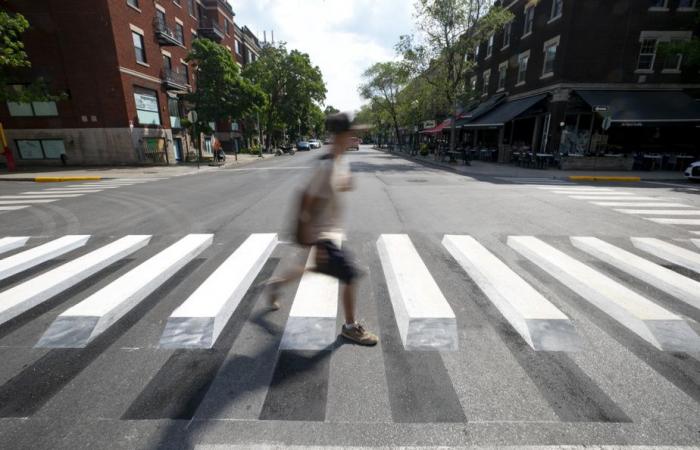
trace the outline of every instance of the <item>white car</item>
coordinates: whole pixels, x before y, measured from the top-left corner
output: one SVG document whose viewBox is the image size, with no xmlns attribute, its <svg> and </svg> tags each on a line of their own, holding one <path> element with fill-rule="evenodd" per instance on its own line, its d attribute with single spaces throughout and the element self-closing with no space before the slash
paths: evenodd
<svg viewBox="0 0 700 450">
<path fill-rule="evenodd" d="M 697 161 L 693 163 L 686 169 L 685 174 L 685 176 L 690 180 L 696 180 L 700 181 L 700 161 Z"/>
<path fill-rule="evenodd" d="M 321 148 L 322 145 L 320 141 L 316 139 L 313 139 L 309 141 L 309 143 L 311 148 Z"/>
</svg>

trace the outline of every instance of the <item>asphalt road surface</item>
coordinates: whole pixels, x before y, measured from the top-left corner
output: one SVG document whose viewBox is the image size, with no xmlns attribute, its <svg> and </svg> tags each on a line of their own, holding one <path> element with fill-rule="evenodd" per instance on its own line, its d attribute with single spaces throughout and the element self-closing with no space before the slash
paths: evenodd
<svg viewBox="0 0 700 450">
<path fill-rule="evenodd" d="M 0 447 L 9 449 L 144 448 L 221 448 L 435 446 L 567 445 L 700 446 L 700 186 L 670 183 L 582 184 L 544 178 L 470 177 L 433 168 L 364 147 L 348 154 L 357 188 L 347 195 L 347 234 L 342 245 L 353 254 L 364 274 L 358 289 L 358 318 L 381 337 L 378 346 L 364 349 L 336 337 L 343 318 L 337 307 L 338 286 L 325 277 L 311 274 L 283 291 L 281 310 L 270 313 L 258 284 L 307 258 L 308 252 L 289 243 L 290 216 L 298 192 L 322 150 L 272 158 L 248 166 L 180 177 L 44 185 L 19 182 L 0 182 L 0 240 L 0 250 Z"/>
</svg>

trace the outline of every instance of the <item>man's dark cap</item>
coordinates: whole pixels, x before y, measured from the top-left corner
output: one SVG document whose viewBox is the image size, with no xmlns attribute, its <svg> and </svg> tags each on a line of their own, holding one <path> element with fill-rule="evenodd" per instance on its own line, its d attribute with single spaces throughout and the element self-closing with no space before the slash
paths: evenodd
<svg viewBox="0 0 700 450">
<path fill-rule="evenodd" d="M 347 113 L 343 112 L 339 113 L 333 114 L 327 116 L 325 124 L 327 131 L 333 134 L 337 134 L 345 132 L 350 130 L 352 125 L 351 119 Z"/>
</svg>

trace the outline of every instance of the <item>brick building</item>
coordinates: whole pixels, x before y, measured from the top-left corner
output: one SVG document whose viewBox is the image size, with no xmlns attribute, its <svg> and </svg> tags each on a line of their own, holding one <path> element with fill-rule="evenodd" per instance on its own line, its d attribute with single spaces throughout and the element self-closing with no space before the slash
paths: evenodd
<svg viewBox="0 0 700 450">
<path fill-rule="evenodd" d="M 698 34 L 697 14 L 700 0 L 542 0 L 536 3 L 525 0 L 501 0 L 501 4 L 514 14 L 513 20 L 478 48 L 476 59 L 478 64 L 474 76 L 469 80 L 476 93 L 478 107 L 457 122 L 464 145 L 478 144 L 498 148 L 500 160 L 509 160 L 511 151 L 518 149 L 561 156 L 591 156 L 604 153 L 632 154 L 637 153 L 667 153 L 676 158 L 700 157 L 700 103 L 696 100 L 700 91 L 700 72 L 685 66 L 681 55 L 662 58 L 657 50 L 660 42 L 690 39 Z M 613 158 L 607 158 L 613 164 L 621 163 Z"/>
<path fill-rule="evenodd" d="M 57 102 L 38 102 L 31 104 L 0 104 L 0 116 L 18 164 L 60 164 L 60 154 L 64 152 L 70 164 L 125 164 L 146 162 L 154 158 L 172 163 L 185 159 L 188 152 L 194 153 L 190 137 L 181 127 L 180 118 L 187 114 L 181 96 L 192 90 L 195 82 L 193 71 L 185 61 L 194 39 L 205 38 L 214 40 L 232 51 L 239 45 L 234 30 L 234 12 L 226 0 L 35 0 L 31 1 L 5 0 L 4 8 L 21 13 L 28 19 L 31 28 L 23 35 L 32 68 L 24 80 L 20 74 L 17 79 L 17 89 L 31 76 L 45 76 L 54 91 L 68 93 L 68 99 Z M 211 147 L 210 137 L 203 137 L 205 155 Z"/>
</svg>

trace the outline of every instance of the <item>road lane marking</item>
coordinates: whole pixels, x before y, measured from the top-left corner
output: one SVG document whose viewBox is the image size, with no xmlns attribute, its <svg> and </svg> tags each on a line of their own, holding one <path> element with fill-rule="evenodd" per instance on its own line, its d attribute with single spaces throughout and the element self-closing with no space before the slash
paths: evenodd
<svg viewBox="0 0 700 450">
<path fill-rule="evenodd" d="M 29 238 L 27 235 L 22 237 L 5 237 L 0 239 L 0 253 L 4 253 L 21 247 L 25 245 Z"/>
<path fill-rule="evenodd" d="M 160 340 L 160 347 L 171 348 L 211 348 L 235 311 L 251 285 L 277 245 L 277 234 L 253 234 L 208 277 L 169 317 Z"/>
<path fill-rule="evenodd" d="M 22 252 L 0 260 L 0 280 L 5 279 L 13 275 L 52 259 L 83 246 L 89 239 L 91 235 L 67 235 Z"/>
<path fill-rule="evenodd" d="M 404 347 L 408 350 L 458 350 L 458 341 L 455 315 L 407 234 L 382 234 L 377 242 L 377 246 L 397 324 Z"/>
<path fill-rule="evenodd" d="M 53 194 L 31 195 L 6 195 L 0 196 L 0 199 L 12 200 L 23 199 L 52 199 L 71 198 L 78 197 L 83 194 L 62 194 Z"/>
<path fill-rule="evenodd" d="M 661 224 L 670 225 L 700 225 L 700 219 L 690 219 L 668 218 L 647 218 L 646 220 Z"/>
<path fill-rule="evenodd" d="M 64 193 L 68 194 L 73 193 L 97 193 L 102 191 L 104 189 L 79 189 L 59 188 L 53 188 L 45 190 L 45 193 Z"/>
<path fill-rule="evenodd" d="M 470 236 L 445 235 L 443 239 L 443 245 L 514 328 L 534 350 L 555 351 L 576 351 L 581 349 L 581 340 L 569 318 L 516 273 Z"/>
<path fill-rule="evenodd" d="M 614 195 L 635 195 L 631 193 L 612 191 L 587 190 L 558 190 L 554 191 L 548 191 L 548 192 L 557 194 L 568 195 L 599 195 L 603 196 Z"/>
<path fill-rule="evenodd" d="M 695 352 L 700 351 L 700 338 L 682 318 L 665 309 L 610 278 L 536 238 L 531 236 L 509 236 L 508 245 L 525 257 L 546 271 L 585 300 L 591 303 L 622 325 L 658 349 L 666 351 L 674 351 Z"/>
<path fill-rule="evenodd" d="M 615 209 L 615 211 L 628 214 L 647 215 L 654 215 L 661 216 L 665 215 L 674 216 L 696 216 L 700 215 L 700 210 L 648 210 L 626 209 Z"/>
<path fill-rule="evenodd" d="M 108 186 L 96 184 L 87 184 L 85 185 L 74 185 L 62 187 L 54 188 L 49 188 L 45 190 L 83 190 L 106 189 L 115 189 L 120 186 Z"/>
<path fill-rule="evenodd" d="M 651 208 L 655 207 L 664 208 L 690 208 L 691 206 L 679 203 L 661 202 L 598 202 L 589 202 L 595 205 L 601 206 L 616 207 L 646 207 Z"/>
<path fill-rule="evenodd" d="M 151 236 L 144 236 L 130 235 L 122 238 L 103 247 L 22 283 L 0 294 L 0 324 L 4 323 L 71 287 L 108 266 L 147 245 Z"/>
<path fill-rule="evenodd" d="M 639 197 L 631 196 L 611 196 L 597 195 L 593 196 L 583 195 L 574 195 L 568 197 L 579 200 L 606 200 L 610 201 L 614 200 L 627 201 L 652 201 L 657 200 L 655 201 L 663 200 L 663 199 L 652 197 L 637 196 Z"/>
<path fill-rule="evenodd" d="M 25 200 L 0 200 L 0 205 L 10 205 L 27 204 L 31 204 L 48 203 L 57 201 L 59 199 L 36 199 L 28 198 Z"/>
<path fill-rule="evenodd" d="M 685 267 L 694 271 L 700 273 L 700 254 L 655 238 L 649 238 L 633 237 L 631 239 L 634 246 L 644 251 L 677 265 Z"/>
<path fill-rule="evenodd" d="M 81 348 L 86 346 L 94 339 L 129 312 L 167 280 L 204 250 L 212 244 L 213 234 L 189 234 L 74 306 L 65 311 L 58 316 L 35 346 L 43 348 Z"/>
<path fill-rule="evenodd" d="M 337 332 L 337 317 L 339 282 L 337 279 L 323 274 L 307 271 L 302 277 L 295 295 L 280 345 L 280 350 L 320 350 L 327 349 L 336 340 Z M 308 257 L 306 264 L 307 269 L 315 267 L 316 255 L 314 247 Z M 339 248 L 342 244 L 342 235 L 338 234 L 334 237 L 333 241 Z"/>
<path fill-rule="evenodd" d="M 571 237 L 571 241 L 574 246 L 587 253 L 671 295 L 700 310 L 700 283 L 673 271 L 594 237 Z"/>
<path fill-rule="evenodd" d="M 611 192 L 615 190 L 610 188 L 605 188 L 590 186 L 576 186 L 572 184 L 569 186 L 564 187 L 542 186 L 537 188 L 539 189 L 551 191 L 591 191 L 604 192 L 609 191 Z"/>
</svg>

